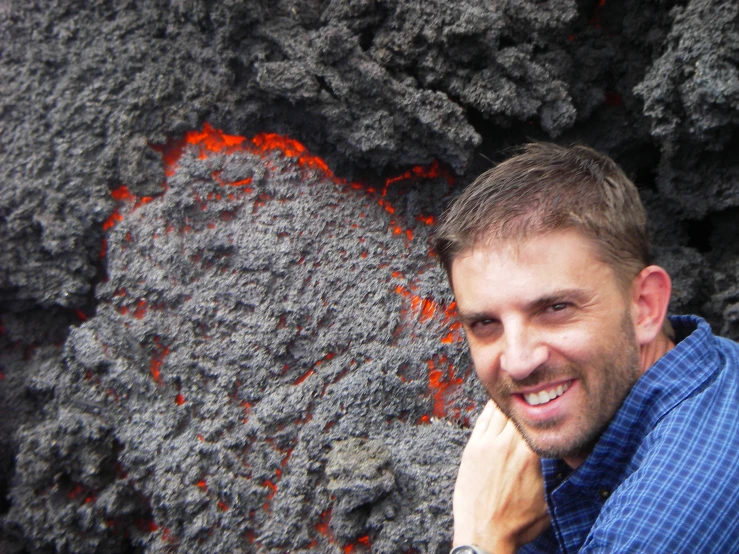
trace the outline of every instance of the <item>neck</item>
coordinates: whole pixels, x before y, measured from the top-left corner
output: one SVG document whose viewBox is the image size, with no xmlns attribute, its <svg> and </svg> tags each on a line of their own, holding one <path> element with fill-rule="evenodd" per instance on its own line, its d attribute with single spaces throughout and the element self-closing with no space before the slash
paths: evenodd
<svg viewBox="0 0 739 554">
<path fill-rule="evenodd" d="M 653 341 L 640 347 L 640 370 L 642 375 L 645 372 L 658 360 L 673 348 L 675 347 L 675 343 L 668 337 L 666 333 L 661 332 Z"/>
</svg>

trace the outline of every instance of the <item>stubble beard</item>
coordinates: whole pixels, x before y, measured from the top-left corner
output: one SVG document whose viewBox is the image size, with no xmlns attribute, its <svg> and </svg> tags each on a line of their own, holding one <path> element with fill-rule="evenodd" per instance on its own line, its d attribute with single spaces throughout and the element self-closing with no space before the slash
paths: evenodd
<svg viewBox="0 0 739 554">
<path fill-rule="evenodd" d="M 594 363 L 590 376 L 577 364 L 568 364 L 562 367 L 542 366 L 523 380 L 515 381 L 506 376 L 498 382 L 494 391 L 489 391 L 491 397 L 501 410 L 514 424 L 532 451 L 543 458 L 584 458 L 591 452 L 602 434 L 618 411 L 629 392 L 641 375 L 639 351 L 630 317 L 625 314 L 614 342 Z M 514 390 L 566 378 L 578 380 L 586 396 L 586 402 L 582 412 L 575 419 L 568 422 L 568 432 L 571 436 L 566 442 L 556 445 L 545 444 L 547 437 L 542 438 L 538 435 L 551 431 L 551 437 L 562 423 L 558 418 L 535 424 L 521 422 L 513 413 L 509 403 L 505 401 Z"/>
</svg>

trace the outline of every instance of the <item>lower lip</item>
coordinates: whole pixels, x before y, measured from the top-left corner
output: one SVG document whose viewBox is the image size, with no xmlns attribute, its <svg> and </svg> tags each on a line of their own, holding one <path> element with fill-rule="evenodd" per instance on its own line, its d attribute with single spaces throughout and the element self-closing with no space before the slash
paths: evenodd
<svg viewBox="0 0 739 554">
<path fill-rule="evenodd" d="M 527 420 L 539 422 L 563 416 L 574 395 L 572 390 L 577 388 L 578 382 L 574 380 L 569 382 L 569 387 L 562 395 L 546 403 L 537 405 L 530 405 L 524 399 L 522 394 L 513 394 L 512 398 L 516 405 L 517 409 L 521 411 Z"/>
</svg>

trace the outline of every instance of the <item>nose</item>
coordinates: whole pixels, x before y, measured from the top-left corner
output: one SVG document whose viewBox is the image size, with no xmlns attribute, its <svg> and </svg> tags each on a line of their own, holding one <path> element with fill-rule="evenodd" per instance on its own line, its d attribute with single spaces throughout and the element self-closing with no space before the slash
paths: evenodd
<svg viewBox="0 0 739 554">
<path fill-rule="evenodd" d="M 548 355 L 548 349 L 538 338 L 535 330 L 522 325 L 511 325 L 504 331 L 503 350 L 500 359 L 501 370 L 506 372 L 515 380 L 525 379 L 539 367 L 547 361 Z"/>
</svg>

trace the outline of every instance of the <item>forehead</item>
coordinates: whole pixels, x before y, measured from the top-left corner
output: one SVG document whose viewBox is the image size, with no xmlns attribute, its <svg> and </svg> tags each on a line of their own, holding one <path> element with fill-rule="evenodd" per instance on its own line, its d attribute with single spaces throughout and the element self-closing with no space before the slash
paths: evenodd
<svg viewBox="0 0 739 554">
<path fill-rule="evenodd" d="M 457 256 L 452 263 L 450 275 L 453 289 L 460 307 L 472 307 L 484 298 L 490 299 L 516 297 L 526 301 L 561 290 L 608 288 L 616 283 L 615 274 L 597 255 L 595 243 L 576 230 L 563 230 L 535 236 L 524 240 L 508 240 L 490 243 L 481 242 Z"/>
</svg>

